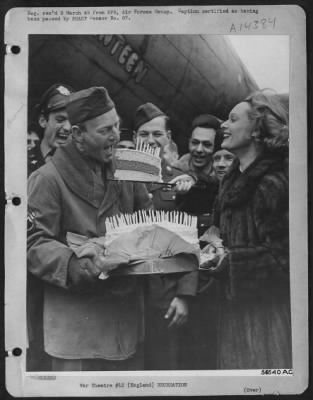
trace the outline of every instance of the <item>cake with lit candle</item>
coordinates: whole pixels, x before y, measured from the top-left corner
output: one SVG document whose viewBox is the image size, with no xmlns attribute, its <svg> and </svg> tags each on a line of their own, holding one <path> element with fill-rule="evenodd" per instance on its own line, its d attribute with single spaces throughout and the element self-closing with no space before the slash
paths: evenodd
<svg viewBox="0 0 313 400">
<path fill-rule="evenodd" d="M 79 258 L 86 256 L 95 257 L 111 257 L 111 260 L 125 260 L 121 265 L 117 265 L 109 271 L 103 272 L 98 276 L 100 280 L 106 279 L 110 276 L 133 275 L 165 274 L 184 273 L 195 271 L 199 268 L 200 256 L 200 248 L 197 233 L 197 217 L 189 215 L 185 212 L 175 211 L 166 212 L 161 210 L 140 210 L 131 214 L 121 214 L 107 217 L 105 222 L 106 232 L 105 236 L 88 238 L 88 237 L 69 232 L 66 234 L 67 243 Z"/>
<path fill-rule="evenodd" d="M 131 214 L 121 214 L 106 218 L 106 226 L 105 245 L 108 246 L 117 238 L 123 234 L 132 232 L 139 227 L 148 227 L 154 225 L 156 225 L 176 234 L 188 243 L 198 246 L 197 217 L 186 214 L 188 213 L 177 211 L 147 210 L 141 210 Z"/>
<path fill-rule="evenodd" d="M 131 214 L 122 214 L 106 218 L 106 234 L 103 242 L 105 249 L 105 255 L 110 256 L 119 255 L 129 260 L 128 264 L 120 267 L 111 272 L 110 275 L 133 274 L 137 275 L 154 274 L 163 274 L 184 273 L 197 270 L 199 266 L 200 254 L 200 249 L 197 234 L 197 218 L 189 215 L 183 212 L 175 211 L 167 212 L 159 210 L 141 210 Z"/>
<path fill-rule="evenodd" d="M 162 182 L 161 167 L 160 148 L 154 148 L 144 143 L 141 142 L 137 144 L 136 149 L 125 149 L 123 148 L 115 150 L 115 169 L 114 178 L 120 180 L 138 181 L 147 182 Z"/>
</svg>

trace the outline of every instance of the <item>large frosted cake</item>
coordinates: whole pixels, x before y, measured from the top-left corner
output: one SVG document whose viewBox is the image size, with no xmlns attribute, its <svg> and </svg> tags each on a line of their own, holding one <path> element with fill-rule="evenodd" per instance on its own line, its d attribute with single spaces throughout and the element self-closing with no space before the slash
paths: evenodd
<svg viewBox="0 0 313 400">
<path fill-rule="evenodd" d="M 140 143 L 135 150 L 131 149 L 116 149 L 115 154 L 115 169 L 114 178 L 121 180 L 140 181 L 147 182 L 162 182 L 161 171 L 161 159 L 159 155 L 160 149 L 151 147 L 146 144 Z"/>
<path fill-rule="evenodd" d="M 188 243 L 198 245 L 197 222 L 197 217 L 186 214 L 188 213 L 177 211 L 172 211 L 168 212 L 156 210 L 143 210 L 130 214 L 122 214 L 106 218 L 106 226 L 105 245 L 107 246 L 117 238 L 123 234 L 132 232 L 138 227 L 156 225 L 175 233 Z"/>
</svg>

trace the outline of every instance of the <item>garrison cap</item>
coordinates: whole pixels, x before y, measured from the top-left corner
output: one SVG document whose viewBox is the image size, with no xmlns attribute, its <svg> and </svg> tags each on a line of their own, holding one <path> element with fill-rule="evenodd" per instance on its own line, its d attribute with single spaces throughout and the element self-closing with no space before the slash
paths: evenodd
<svg viewBox="0 0 313 400">
<path fill-rule="evenodd" d="M 138 107 L 135 113 L 134 126 L 135 130 L 137 131 L 139 127 L 155 118 L 159 116 L 166 116 L 159 108 L 152 103 L 148 102 Z"/>
<path fill-rule="evenodd" d="M 73 88 L 68 85 L 60 83 L 58 83 L 49 87 L 44 93 L 41 98 L 40 103 L 36 106 L 39 113 L 47 113 L 61 109 L 66 107 L 66 104 L 69 98 L 70 94 L 74 92 Z"/>
<path fill-rule="evenodd" d="M 214 141 L 214 146 L 213 153 L 217 152 L 218 151 L 222 150 L 222 148 L 221 146 L 224 139 L 224 134 L 222 129 L 218 129 L 216 132 L 216 135 Z"/>
<path fill-rule="evenodd" d="M 133 134 L 132 130 L 131 130 L 127 128 L 121 128 L 120 131 L 120 141 L 133 141 Z"/>
<path fill-rule="evenodd" d="M 92 87 L 71 94 L 68 102 L 66 108 L 71 125 L 77 124 L 97 117 L 98 116 L 106 113 L 115 107 L 114 103 L 110 97 L 106 88 L 102 87 Z"/>
<path fill-rule="evenodd" d="M 220 120 L 214 116 L 209 114 L 204 114 L 197 116 L 192 122 L 192 127 L 191 131 L 192 131 L 197 127 L 209 128 L 217 130 L 220 128 Z"/>
</svg>

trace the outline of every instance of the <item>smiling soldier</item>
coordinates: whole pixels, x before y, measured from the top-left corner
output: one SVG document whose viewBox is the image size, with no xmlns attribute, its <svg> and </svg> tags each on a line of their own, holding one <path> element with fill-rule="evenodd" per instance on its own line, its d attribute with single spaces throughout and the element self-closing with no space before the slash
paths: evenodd
<svg viewBox="0 0 313 400">
<path fill-rule="evenodd" d="M 214 152 L 212 158 L 213 163 L 212 166 L 215 175 L 220 183 L 230 168 L 232 164 L 236 157 L 234 154 L 224 148 L 221 147 L 222 143 L 224 139 L 224 131 L 221 129 L 217 131 L 215 139 Z"/>
<path fill-rule="evenodd" d="M 180 336 L 188 319 L 190 299 L 195 296 L 197 287 L 197 272 L 161 275 L 152 275 L 147 277 L 145 313 L 145 370 L 174 370 L 180 368 L 180 359 L 181 349 Z M 135 131 L 134 138 L 136 142 L 147 144 L 151 147 L 160 149 L 160 155 L 162 159 L 162 178 L 164 182 L 176 182 L 176 187 L 167 188 L 157 183 L 147 185 L 152 198 L 154 208 L 158 210 L 169 211 L 177 209 L 177 193 L 188 189 L 194 180 L 192 176 L 182 175 L 182 171 L 170 166 L 164 156 L 164 149 L 172 142 L 168 116 L 154 104 L 149 102 L 144 104 L 137 108 L 134 120 Z"/>
<path fill-rule="evenodd" d="M 66 109 L 66 104 L 73 89 L 68 85 L 61 83 L 56 83 L 49 87 L 43 94 L 38 105 L 36 106 L 37 120 L 38 124 L 30 124 L 29 129 L 28 137 L 34 138 L 38 137 L 33 146 L 28 146 L 27 152 L 28 164 L 27 170 L 28 176 L 49 161 L 56 148 L 65 144 L 70 136 L 70 128 L 71 128 Z M 38 369 L 45 370 L 50 369 L 50 361 L 43 350 L 42 313 L 42 283 L 34 276 L 28 273 L 27 284 L 28 327 L 29 345 L 27 363 L 29 369 Z M 33 226 L 33 216 L 29 213 L 28 220 L 28 230 L 32 230 Z"/>
<path fill-rule="evenodd" d="M 220 127 L 220 122 L 215 116 L 208 114 L 201 114 L 192 121 L 191 130 L 191 134 L 189 140 L 189 153 L 183 155 L 180 159 L 173 163 L 173 166 L 180 169 L 187 174 L 195 174 L 199 182 L 203 182 L 203 187 L 200 185 L 192 187 L 188 195 L 184 200 L 183 209 L 188 212 L 196 214 L 202 214 L 211 213 L 218 189 L 218 181 L 213 172 L 213 157 L 216 135 L 217 132 Z M 207 223 L 204 220 L 200 225 Z M 203 230 L 205 230 L 205 225 L 203 225 Z"/>
<path fill-rule="evenodd" d="M 56 84 L 49 88 L 47 92 L 43 95 L 39 109 L 40 113 L 38 121 L 40 126 L 43 128 L 44 132 L 43 138 L 41 144 L 41 149 L 44 159 L 50 158 L 57 147 L 64 145 L 67 141 L 70 134 L 70 128 L 71 128 L 67 112 L 65 107 L 69 96 L 73 91 L 72 89 L 67 86 Z"/>
<path fill-rule="evenodd" d="M 214 174 L 213 169 L 213 156 L 217 143 L 217 133 L 220 127 L 220 122 L 215 116 L 208 114 L 201 114 L 192 121 L 191 128 L 191 134 L 189 140 L 189 153 L 183 156 L 173 165 L 181 169 L 186 173 L 192 173 L 196 175 L 198 179 L 198 185 L 193 186 L 190 190 L 187 196 L 183 196 L 180 208 L 190 213 L 196 214 L 198 218 L 198 229 L 199 237 L 212 225 L 211 214 L 218 191 L 218 180 Z M 184 369 L 214 369 L 215 365 L 214 361 L 215 357 L 214 353 L 216 340 L 214 328 L 216 324 L 216 288 L 214 284 L 209 287 L 205 287 L 201 288 L 201 292 L 190 302 L 190 317 L 183 332 L 184 338 L 183 346 L 182 363 Z M 202 271 L 199 275 L 200 282 L 202 278 Z"/>
<path fill-rule="evenodd" d="M 218 119 L 212 115 L 208 114 L 202 114 L 195 118 L 192 123 L 191 129 L 191 133 L 189 141 L 189 153 L 181 157 L 179 161 L 175 163 L 175 166 L 179 167 L 185 172 L 192 171 L 196 173 L 198 178 L 205 179 L 212 174 L 212 158 L 216 133 L 220 126 L 220 123 Z"/>
<path fill-rule="evenodd" d="M 28 175 L 40 167 L 51 158 L 56 149 L 66 143 L 70 135 L 71 127 L 66 109 L 66 104 L 71 93 L 73 93 L 73 89 L 67 85 L 58 83 L 49 87 L 42 96 L 40 102 L 37 106 L 38 120 L 38 124 L 41 129 L 39 132 L 41 139 L 31 151 L 31 162 L 28 163 Z"/>
<path fill-rule="evenodd" d="M 121 213 L 131 213 L 137 210 L 148 208 L 152 205 L 144 185 L 138 183 L 113 181 L 112 160 L 114 147 L 119 140 L 119 119 L 114 104 L 105 88 L 101 87 L 93 87 L 72 94 L 67 105 L 67 111 L 72 127 L 72 137 L 65 146 L 59 148 L 49 162 L 33 173 L 29 179 L 29 193 L 28 204 L 33 217 L 33 227 L 28 236 L 28 271 L 44 282 L 44 307 L 43 316 L 44 338 L 44 350 L 51 358 L 53 371 L 105 370 L 131 370 L 143 368 L 140 346 L 142 338 L 142 317 L 140 309 L 141 293 L 140 283 L 135 276 L 117 277 L 104 280 L 99 279 L 101 274 L 129 261 L 120 255 L 113 259 L 107 255 L 99 254 L 78 257 L 67 244 L 66 237 L 67 233 L 73 233 L 92 238 L 105 236 L 105 218 Z"/>
</svg>

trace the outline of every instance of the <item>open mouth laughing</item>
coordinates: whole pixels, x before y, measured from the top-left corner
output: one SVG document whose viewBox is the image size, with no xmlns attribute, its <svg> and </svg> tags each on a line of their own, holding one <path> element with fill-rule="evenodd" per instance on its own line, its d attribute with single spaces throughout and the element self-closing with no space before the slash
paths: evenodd
<svg viewBox="0 0 313 400">
<path fill-rule="evenodd" d="M 66 131 L 59 131 L 56 136 L 58 140 L 58 141 L 62 142 L 66 142 L 69 137 L 70 133 Z"/>
</svg>

